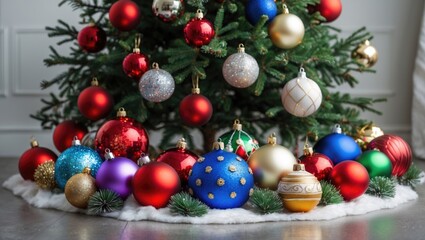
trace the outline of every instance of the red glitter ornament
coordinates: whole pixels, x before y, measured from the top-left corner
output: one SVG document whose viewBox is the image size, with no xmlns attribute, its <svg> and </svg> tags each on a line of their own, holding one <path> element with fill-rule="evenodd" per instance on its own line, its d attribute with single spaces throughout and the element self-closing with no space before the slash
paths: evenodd
<svg viewBox="0 0 425 240">
<path fill-rule="evenodd" d="M 123 70 L 127 76 L 136 80 L 139 81 L 142 76 L 149 68 L 149 64 L 147 56 L 146 56 L 140 52 L 140 49 L 141 35 L 139 34 L 138 33 L 135 39 L 135 46 L 133 50 L 133 53 L 128 54 L 124 59 L 122 64 Z"/>
<path fill-rule="evenodd" d="M 331 172 L 334 166 L 330 158 L 323 154 L 319 153 L 314 153 L 312 148 L 307 145 L 306 145 L 304 149 L 304 155 L 300 157 L 301 163 L 305 165 L 305 170 L 310 173 L 314 175 L 319 181 L 328 179 Z"/>
<path fill-rule="evenodd" d="M 101 51 L 106 45 L 106 41 L 107 37 L 105 31 L 103 30 L 99 27 L 93 24 L 90 24 L 90 25 L 83 28 L 78 34 L 78 35 L 77 39 L 78 43 L 82 49 L 90 53 L 95 53 Z"/>
<path fill-rule="evenodd" d="M 74 139 L 74 137 L 77 137 L 77 139 L 82 139 L 88 132 L 87 128 L 85 125 L 77 123 L 71 120 L 66 120 L 59 124 L 58 124 L 54 130 L 53 135 L 53 143 L 60 153 L 61 152 L 72 146 L 72 143 Z"/>
<path fill-rule="evenodd" d="M 203 14 L 201 10 L 197 10 L 196 17 L 192 19 L 188 22 L 184 28 L 184 37 L 187 44 L 197 47 L 202 47 L 200 46 L 206 45 L 212 40 L 215 35 L 214 28 L 211 22 L 206 19 L 203 18 Z"/>
<path fill-rule="evenodd" d="M 350 201 L 360 196 L 365 193 L 369 185 L 369 175 L 365 167 L 358 162 L 349 160 L 338 163 L 333 169 L 330 175 L 331 181 L 334 186 L 339 190 L 345 201 Z"/>
<path fill-rule="evenodd" d="M 139 25 L 140 21 L 140 10 L 137 4 L 130 0 L 119 0 L 112 5 L 109 11 L 109 18 L 112 25 L 116 28 L 121 31 L 129 31 L 135 29 Z"/>
<path fill-rule="evenodd" d="M 103 88 L 98 86 L 98 82 L 96 78 L 93 78 L 92 83 L 91 81 L 91 86 L 83 90 L 80 94 L 77 102 L 78 108 L 82 115 L 91 120 L 96 121 L 105 117 L 109 114 L 113 107 L 113 99 L 111 95 Z"/>
</svg>

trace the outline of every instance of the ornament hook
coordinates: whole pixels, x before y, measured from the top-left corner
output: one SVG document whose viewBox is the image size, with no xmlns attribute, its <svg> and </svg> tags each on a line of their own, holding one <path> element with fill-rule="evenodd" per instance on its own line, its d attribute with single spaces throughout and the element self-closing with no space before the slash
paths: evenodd
<svg viewBox="0 0 425 240">
<path fill-rule="evenodd" d="M 199 81 L 199 77 L 196 73 L 195 75 L 192 75 L 192 94 L 200 94 Z"/>
<path fill-rule="evenodd" d="M 97 77 L 93 77 L 91 82 L 91 86 L 98 86 L 99 85 Z"/>
<path fill-rule="evenodd" d="M 106 147 L 104 156 L 106 160 L 109 160 L 115 158 L 114 154 L 113 154 L 108 147 L 107 149 Z"/>
<path fill-rule="evenodd" d="M 283 5 L 282 6 L 283 10 L 283 14 L 289 14 L 289 10 L 287 6 L 284 2 L 283 0 Z"/>
<path fill-rule="evenodd" d="M 200 9 L 199 8 L 196 12 L 195 16 L 197 16 L 195 17 L 199 19 L 199 20 L 203 19 L 203 15 L 204 17 L 202 10 Z"/>
<path fill-rule="evenodd" d="M 159 64 L 156 62 L 155 62 L 152 64 L 152 68 L 155 69 L 159 69 Z"/>
<path fill-rule="evenodd" d="M 141 33 L 137 33 L 135 37 L 134 44 L 135 48 L 134 46 L 133 51 L 135 53 L 140 53 L 140 49 L 141 41 L 142 34 Z"/>
<path fill-rule="evenodd" d="M 238 46 L 238 50 L 237 48 L 238 52 L 239 53 L 244 53 L 245 51 L 245 49 L 244 44 L 240 43 Z"/>
<path fill-rule="evenodd" d="M 239 120 L 240 119 L 235 119 L 234 122 L 233 126 L 233 130 L 240 131 L 242 130 L 242 125 Z"/>
</svg>

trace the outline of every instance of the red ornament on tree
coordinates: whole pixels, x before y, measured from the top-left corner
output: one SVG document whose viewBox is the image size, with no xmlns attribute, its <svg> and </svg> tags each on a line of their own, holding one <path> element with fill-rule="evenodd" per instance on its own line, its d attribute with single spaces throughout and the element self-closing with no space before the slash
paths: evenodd
<svg viewBox="0 0 425 240">
<path fill-rule="evenodd" d="M 369 185 L 369 181 L 370 181 L 368 173 L 365 167 L 358 162 L 349 160 L 338 163 L 333 169 L 330 175 L 331 181 L 334 186 L 339 190 L 345 201 L 350 201 L 360 196 L 365 193 Z"/>
<path fill-rule="evenodd" d="M 142 166 L 139 169 L 135 174 L 133 178 L 132 184 L 133 188 L 133 193 L 134 197 L 138 203 L 144 206 L 152 206 L 156 208 L 161 208 L 166 207 L 171 197 L 175 194 L 180 191 L 181 187 L 179 177 L 176 171 L 169 165 L 165 163 L 159 162 L 153 162 Z"/>
<path fill-rule="evenodd" d="M 398 136 L 385 134 L 374 139 L 369 143 L 367 148 L 370 150 L 377 149 L 388 156 L 391 161 L 393 167 L 391 175 L 398 177 L 403 176 L 407 171 L 410 167 L 412 163 L 412 154 L 410 146 L 400 137 Z"/>
<path fill-rule="evenodd" d="M 117 117 L 104 123 L 99 129 L 95 138 L 95 148 L 102 157 L 107 147 L 117 157 L 125 157 L 131 159 L 136 163 L 141 155 L 147 153 L 149 145 L 148 135 L 141 123 L 138 122 L 131 118 L 127 117 L 124 108 L 120 108 L 117 113 Z"/>
<path fill-rule="evenodd" d="M 71 120 L 66 120 L 59 124 L 58 124 L 54 130 L 53 135 L 53 143 L 60 153 L 61 152 L 72 146 L 72 143 L 74 139 L 74 137 L 78 137 L 76 138 L 81 139 L 88 133 L 87 127 L 81 124 L 75 122 Z"/>
<path fill-rule="evenodd" d="M 142 76 L 149 68 L 148 58 L 144 54 L 140 53 L 140 49 L 141 35 L 137 33 L 135 40 L 135 48 L 133 49 L 133 53 L 128 54 L 124 59 L 122 64 L 123 68 L 123 70 L 127 76 L 136 80 L 139 81 Z"/>
<path fill-rule="evenodd" d="M 184 28 L 184 37 L 187 44 L 197 47 L 202 47 L 200 46 L 206 45 L 212 40 L 215 35 L 214 28 L 211 22 L 206 19 L 203 18 L 203 14 L 202 11 L 198 9 L 196 15 L 196 17 L 192 19 L 188 22 Z"/>
<path fill-rule="evenodd" d="M 304 147 L 304 155 L 300 157 L 301 163 L 305 165 L 305 170 L 314 175 L 319 181 L 328 179 L 330 174 L 331 173 L 334 166 L 330 158 L 323 154 L 319 153 L 314 153 L 312 148 L 307 144 Z"/>
<path fill-rule="evenodd" d="M 321 0 L 319 4 L 313 6 L 313 12 L 315 11 L 319 11 L 322 16 L 326 19 L 326 22 L 331 22 L 337 19 L 340 15 L 342 11 L 342 5 L 341 0 Z"/>
<path fill-rule="evenodd" d="M 136 28 L 140 22 L 140 12 L 139 8 L 137 4 L 130 0 L 119 0 L 112 5 L 109 11 L 109 18 L 112 25 L 121 31 L 128 31 L 132 30 Z"/>
<path fill-rule="evenodd" d="M 99 27 L 93 24 L 90 24 L 90 25 L 83 28 L 78 34 L 78 35 L 77 39 L 78 43 L 82 49 L 90 53 L 95 53 L 101 51 L 106 45 L 106 41 L 107 37 L 105 31 L 103 30 Z"/>
<path fill-rule="evenodd" d="M 113 99 L 111 95 L 103 88 L 98 86 L 98 82 L 96 78 L 93 78 L 92 83 L 91 81 L 91 86 L 83 90 L 80 94 L 77 102 L 78 108 L 82 115 L 91 120 L 96 121 L 105 117 L 109 114 L 113 107 Z"/>
<path fill-rule="evenodd" d="M 24 152 L 21 156 L 19 160 L 19 171 L 24 180 L 29 180 L 34 181 L 34 175 L 35 171 L 39 165 L 41 165 L 46 162 L 51 160 L 55 162 L 57 158 L 57 156 L 54 152 L 47 148 L 39 147 L 38 142 L 33 138 L 30 143 L 31 147 L 30 149 Z"/>
</svg>

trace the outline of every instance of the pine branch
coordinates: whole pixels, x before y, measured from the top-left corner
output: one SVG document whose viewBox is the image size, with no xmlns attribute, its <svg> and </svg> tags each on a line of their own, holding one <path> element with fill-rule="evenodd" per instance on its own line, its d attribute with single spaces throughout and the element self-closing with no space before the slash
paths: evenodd
<svg viewBox="0 0 425 240">
<path fill-rule="evenodd" d="M 409 168 L 407 172 L 402 176 L 398 178 L 398 182 L 403 185 L 408 186 L 409 186 L 414 189 L 415 189 L 416 185 L 420 183 L 420 180 L 423 174 L 422 170 L 415 166 L 417 165 L 412 164 Z"/>
<path fill-rule="evenodd" d="M 327 181 L 322 180 L 320 182 L 322 189 L 322 197 L 320 201 L 319 205 L 325 205 L 338 204 L 343 202 L 343 199 L 340 193 L 335 187 L 335 186 L 330 183 Z"/>
<path fill-rule="evenodd" d="M 100 189 L 100 190 L 93 194 L 90 198 L 88 204 L 88 212 L 89 214 L 98 215 L 105 213 L 117 211 L 121 210 L 123 208 L 124 204 L 123 200 L 120 198 L 118 194 L 110 190 L 106 189 Z"/>
<path fill-rule="evenodd" d="M 186 216 L 195 217 L 199 217 L 204 215 L 208 212 L 208 208 L 205 204 L 189 195 L 189 194 L 185 192 L 181 192 L 172 196 L 169 203 L 168 207 L 170 208 L 170 213 Z"/>
<path fill-rule="evenodd" d="M 253 193 L 249 200 L 252 205 L 262 214 L 269 214 L 279 212 L 281 212 L 283 209 L 282 201 L 281 200 L 277 193 L 268 189 L 255 188 Z"/>
<path fill-rule="evenodd" d="M 376 176 L 370 180 L 369 186 L 366 192 L 368 194 L 379 197 L 380 198 L 393 198 L 395 195 L 395 191 L 396 183 L 395 179 L 390 178 L 381 176 Z"/>
</svg>

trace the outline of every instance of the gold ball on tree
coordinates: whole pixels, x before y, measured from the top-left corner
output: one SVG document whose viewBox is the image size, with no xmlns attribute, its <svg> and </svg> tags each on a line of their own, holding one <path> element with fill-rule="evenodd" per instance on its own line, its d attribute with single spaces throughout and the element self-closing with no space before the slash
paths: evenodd
<svg viewBox="0 0 425 240">
<path fill-rule="evenodd" d="M 90 168 L 84 168 L 83 172 L 75 175 L 70 178 L 67 182 L 65 186 L 65 196 L 69 203 L 74 206 L 78 208 L 87 208 L 90 197 L 95 193 L 97 189 L 96 187 L 95 180 L 90 174 Z"/>
<path fill-rule="evenodd" d="M 373 66 L 378 60 L 378 53 L 375 47 L 371 45 L 369 41 L 367 39 L 365 42 L 361 44 L 352 52 L 352 56 L 357 62 L 361 64 L 365 67 L 368 68 Z"/>
<path fill-rule="evenodd" d="M 52 190 L 56 186 L 55 177 L 54 179 L 55 167 L 55 163 L 52 159 L 42 164 L 37 167 L 34 173 L 34 178 L 35 182 L 40 188 L 48 190 Z"/>
<path fill-rule="evenodd" d="M 384 133 L 381 128 L 375 125 L 371 122 L 356 130 L 355 140 L 360 147 L 361 147 L 363 151 L 367 150 L 367 145 L 374 139 L 380 136 L 384 135 Z"/>
</svg>

